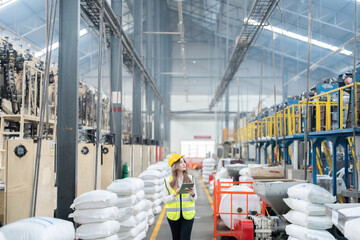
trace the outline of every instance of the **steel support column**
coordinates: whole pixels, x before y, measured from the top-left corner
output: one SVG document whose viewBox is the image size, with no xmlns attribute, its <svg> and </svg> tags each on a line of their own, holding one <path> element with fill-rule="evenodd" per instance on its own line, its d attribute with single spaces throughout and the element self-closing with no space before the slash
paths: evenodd
<svg viewBox="0 0 360 240">
<path fill-rule="evenodd" d="M 154 38 L 155 42 L 154 47 L 154 69 L 155 83 L 159 90 L 160 86 L 160 47 L 161 49 L 160 40 L 160 35 L 156 34 Z M 159 145 L 160 141 L 160 115 L 161 109 L 160 102 L 156 99 L 154 103 L 155 107 L 154 116 L 154 138 L 156 142 L 156 145 Z M 161 7 L 160 0 L 154 0 L 154 26 L 153 30 L 156 32 L 160 32 L 160 21 Z"/>
<path fill-rule="evenodd" d="M 165 92 L 164 99 L 168 106 L 170 106 L 171 98 L 170 100 L 171 82 L 171 77 L 172 76 L 168 75 L 165 78 Z M 167 143 L 168 147 L 170 147 L 170 113 L 165 111 L 166 116 L 164 120 L 165 122 L 165 139 Z M 169 59 L 171 58 L 171 45 L 172 43 L 171 38 L 172 38 L 169 34 L 166 38 L 166 47 L 167 49 L 166 54 L 166 58 Z M 172 72 L 172 70 L 171 61 L 166 61 L 166 72 Z M 168 31 L 168 22 L 166 22 L 166 26 Z"/>
<path fill-rule="evenodd" d="M 147 82 L 145 86 L 146 90 L 146 134 L 147 144 L 150 144 L 150 140 L 152 139 L 152 104 L 153 98 L 151 89 L 149 84 Z M 153 35 L 151 34 L 147 34 L 146 39 L 146 65 L 148 72 L 152 77 L 153 75 L 152 69 L 153 43 Z M 151 32 L 153 28 L 153 5 L 151 1 L 147 1 L 146 4 L 146 31 Z"/>
<path fill-rule="evenodd" d="M 132 128 L 132 143 L 142 143 L 142 124 L 141 111 L 142 89 L 141 70 L 136 66 L 134 66 L 133 85 L 133 92 L 132 101 L 133 105 Z M 140 57 L 142 54 L 142 14 L 143 0 L 134 0 L 134 9 L 133 7 L 134 13 L 133 12 L 134 20 L 134 49 Z"/>
<path fill-rule="evenodd" d="M 111 70 L 110 68 L 111 87 L 112 105 L 110 117 L 110 133 L 114 134 L 115 140 L 115 178 L 117 179 L 121 178 L 122 170 L 121 148 L 122 142 L 121 143 L 122 137 L 122 67 L 123 59 L 122 48 L 122 44 L 120 40 L 117 36 L 111 35 Z M 112 0 L 111 3 L 112 8 L 117 17 L 117 21 L 121 22 L 122 12 L 122 0 Z"/>
<path fill-rule="evenodd" d="M 160 59 L 159 64 L 160 74 L 159 78 L 160 82 L 160 95 L 164 98 L 166 91 L 165 85 L 166 79 L 165 80 L 166 75 L 161 73 L 167 72 L 166 71 L 166 39 L 166 35 L 162 34 L 160 36 L 160 47 L 159 51 Z M 162 147 L 163 146 L 165 137 L 165 119 L 166 113 L 165 115 L 165 110 L 161 105 L 160 110 L 160 139 L 159 143 Z M 166 5 L 166 1 L 162 0 L 161 0 L 160 5 L 160 23 L 159 27 L 160 32 L 166 31 L 165 26 L 165 24 L 167 20 L 165 16 L 166 11 L 165 7 Z"/>
<path fill-rule="evenodd" d="M 332 151 L 333 155 L 332 159 L 333 163 L 333 174 L 332 178 L 333 192 L 333 196 L 336 196 L 337 194 L 337 179 L 336 175 L 337 171 L 337 158 L 336 149 L 338 145 L 338 140 L 336 137 L 335 140 L 332 141 L 332 147 L 333 147 Z"/>
<path fill-rule="evenodd" d="M 78 70 L 78 46 L 80 22 L 80 0 L 62 0 L 59 4 L 59 45 L 58 74 L 59 78 L 58 85 L 58 113 L 57 136 L 57 187 L 58 191 L 57 196 L 57 202 L 56 217 L 68 220 L 68 216 L 72 211 L 69 207 L 72 203 L 76 195 L 76 181 L 78 142 L 78 113 L 79 109 L 78 102 L 78 91 L 79 87 Z"/>
</svg>

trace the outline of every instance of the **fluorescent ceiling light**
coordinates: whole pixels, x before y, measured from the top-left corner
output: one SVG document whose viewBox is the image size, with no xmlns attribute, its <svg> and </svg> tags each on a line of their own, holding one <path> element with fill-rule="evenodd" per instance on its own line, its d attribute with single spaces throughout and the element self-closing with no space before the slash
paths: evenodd
<svg viewBox="0 0 360 240">
<path fill-rule="evenodd" d="M 275 27 L 271 27 L 269 24 L 268 26 L 264 26 L 264 29 L 275 32 L 275 33 L 282 34 L 291 38 L 299 40 L 304 42 L 308 42 L 308 37 L 297 34 L 296 33 L 284 30 L 280 30 L 282 29 Z M 314 39 L 312 39 L 311 42 L 314 45 L 333 51 L 337 51 L 340 49 L 339 48 L 333 45 L 328 44 Z M 352 54 L 352 52 L 345 49 L 343 49 L 339 52 L 341 53 L 348 56 Z M 248 24 L 255 25 L 259 25 L 259 22 L 250 19 L 248 22 Z M 360 0 L 356 0 L 359 1 L 360 1 Z"/>
<path fill-rule="evenodd" d="M 44 55 L 45 55 L 46 51 L 46 48 L 45 48 L 40 51 L 35 53 L 35 57 L 40 57 Z M 81 29 L 79 33 L 80 37 L 81 37 L 88 33 L 87 29 L 83 29 L 82 30 Z M 59 46 L 59 42 L 55 42 L 54 45 L 53 43 L 51 49 L 54 50 L 58 48 Z"/>
<path fill-rule="evenodd" d="M 16 2 L 18 0 L 11 0 L 7 2 L 0 5 L 0 9 L 2 9 Z"/>
</svg>

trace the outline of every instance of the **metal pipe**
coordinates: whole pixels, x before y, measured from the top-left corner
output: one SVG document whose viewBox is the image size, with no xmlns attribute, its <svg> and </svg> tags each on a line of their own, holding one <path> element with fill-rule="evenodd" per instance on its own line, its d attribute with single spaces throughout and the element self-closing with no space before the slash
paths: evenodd
<svg viewBox="0 0 360 240">
<path fill-rule="evenodd" d="M 305 181 L 307 178 L 307 169 L 308 149 L 309 148 L 308 141 L 308 131 L 309 125 L 308 127 L 309 111 L 309 88 L 310 74 L 310 59 L 311 51 L 312 31 L 312 25 L 313 11 L 312 6 L 313 8 L 313 4 L 312 0 L 309 0 L 309 9 L 308 30 L 308 42 L 307 61 L 308 61 L 307 68 L 307 82 L 306 103 L 306 116 L 305 120 L 304 139 L 304 163 L 303 161 L 304 169 L 304 175 Z"/>
<path fill-rule="evenodd" d="M 101 126 L 101 96 L 102 86 L 101 82 L 102 76 L 102 51 L 104 28 L 104 8 L 102 7 L 100 9 L 100 20 L 99 25 L 100 23 L 99 29 L 100 29 L 98 57 L 98 89 L 97 110 L 97 119 L 96 126 L 97 124 L 96 139 L 96 149 L 95 168 L 95 178 L 94 189 L 97 189 L 98 169 L 99 146 L 100 142 Z M 102 6 L 104 5 L 105 0 L 102 0 Z"/>
<path fill-rule="evenodd" d="M 355 103 L 357 104 L 357 99 L 355 99 L 355 95 L 357 95 L 356 73 L 356 51 L 357 43 L 356 45 L 357 36 L 356 32 L 357 26 L 357 2 L 355 0 L 355 5 L 354 12 L 355 10 L 354 17 L 354 53 L 353 63 L 354 67 L 353 72 L 353 79 L 354 85 L 352 88 L 352 118 L 353 138 L 353 144 L 352 144 L 354 151 L 354 155 L 355 183 L 355 202 L 358 203 L 358 199 L 359 181 L 359 174 L 358 161 L 356 153 L 356 135 L 357 119 L 355 119 L 355 111 L 357 111 L 357 106 L 355 110 Z"/>
</svg>

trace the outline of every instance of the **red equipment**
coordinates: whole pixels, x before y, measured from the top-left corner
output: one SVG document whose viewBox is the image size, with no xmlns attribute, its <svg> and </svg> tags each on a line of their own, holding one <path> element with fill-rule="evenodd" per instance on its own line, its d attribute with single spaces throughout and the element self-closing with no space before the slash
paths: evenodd
<svg viewBox="0 0 360 240">
<path fill-rule="evenodd" d="M 214 240 L 216 240 L 218 236 L 231 236 L 235 237 L 235 225 L 234 229 L 229 229 L 222 221 L 219 214 L 226 214 L 230 215 L 231 221 L 231 226 L 233 222 L 235 224 L 235 215 L 243 215 L 245 218 L 240 220 L 246 220 L 248 209 L 248 203 L 249 195 L 257 195 L 253 192 L 244 192 L 232 191 L 226 190 L 234 185 L 243 185 L 243 184 L 252 188 L 252 182 L 221 182 L 218 180 L 214 180 L 214 191 L 213 195 L 214 209 Z M 227 213 L 229 212 L 220 212 L 219 210 L 222 194 L 229 194 L 233 195 L 236 194 L 240 194 L 245 195 L 247 200 L 247 204 L 246 211 L 241 213 L 235 212 Z M 251 234 L 248 234 L 248 230 L 250 227 L 248 222 L 240 224 L 244 228 L 246 234 L 240 235 L 244 238 L 237 238 L 238 240 L 242 239 L 243 240 L 254 239 L 254 231 L 252 228 Z M 265 211 L 266 203 L 262 201 L 262 211 L 259 215 L 265 215 Z M 231 201 L 230 209 L 233 209 Z M 253 238 L 247 238 L 251 236 Z M 250 219 L 251 224 L 253 224 Z"/>
<path fill-rule="evenodd" d="M 248 219 L 235 219 L 234 222 L 234 226 L 235 238 L 238 240 L 254 240 L 254 228 L 253 221 Z"/>
</svg>

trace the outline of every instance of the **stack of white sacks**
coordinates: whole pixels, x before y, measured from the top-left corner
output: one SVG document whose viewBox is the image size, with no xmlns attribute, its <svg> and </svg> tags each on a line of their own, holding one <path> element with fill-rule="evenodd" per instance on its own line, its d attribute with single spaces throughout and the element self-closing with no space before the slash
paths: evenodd
<svg viewBox="0 0 360 240">
<path fill-rule="evenodd" d="M 242 182 L 253 182 L 253 178 L 250 176 L 249 167 L 245 168 L 244 168 L 239 171 L 239 176 L 240 174 L 239 181 Z"/>
<path fill-rule="evenodd" d="M 326 216 L 324 204 L 333 203 L 336 201 L 336 197 L 332 196 L 328 191 L 319 186 L 308 183 L 304 183 L 293 186 L 288 189 L 288 196 L 290 197 L 283 200 L 291 209 L 284 217 L 292 224 L 286 226 L 286 234 L 289 235 L 289 239 L 296 240 L 296 239 L 303 240 L 311 239 L 314 240 L 336 240 L 326 229 L 330 229 L 332 226 L 332 222 L 330 218 Z"/>
<path fill-rule="evenodd" d="M 120 225 L 118 221 L 116 221 L 118 218 L 119 212 L 117 207 L 115 207 L 117 199 L 117 195 L 109 191 L 101 190 L 96 190 L 81 194 L 78 198 L 76 198 L 70 207 L 76 210 L 68 216 L 73 219 L 77 223 L 82 225 L 76 229 L 76 239 L 101 239 L 114 240 L 118 239 L 117 233 L 120 229 Z"/>
<path fill-rule="evenodd" d="M 217 171 L 214 177 L 214 179 L 215 180 L 210 181 L 209 186 L 209 190 L 211 194 L 213 194 L 214 188 L 214 181 L 219 180 L 221 182 L 233 182 L 233 179 L 231 178 L 229 178 L 229 174 L 227 169 L 223 167 L 221 167 L 220 170 Z M 232 184 L 227 184 L 228 186 L 232 186 Z M 226 185 L 221 185 L 224 186 Z"/>
<path fill-rule="evenodd" d="M 213 159 L 211 158 L 207 158 L 203 160 L 202 165 L 203 168 L 202 173 L 202 177 L 205 183 L 209 183 L 209 176 L 213 173 L 216 163 L 217 162 Z"/>
<path fill-rule="evenodd" d="M 151 210 L 152 204 L 151 202 L 144 199 L 145 194 L 143 190 L 144 188 L 144 183 L 142 179 L 129 177 L 130 178 L 120 179 L 116 180 L 110 184 L 106 189 L 116 194 L 117 198 L 115 204 L 118 211 L 117 219 L 116 219 L 119 224 L 120 228 L 117 232 L 118 239 L 123 240 L 140 240 L 145 238 L 149 226 L 148 223 L 148 219 L 153 217 Z"/>
<path fill-rule="evenodd" d="M 165 190 L 164 183 L 164 179 L 171 174 L 171 170 L 169 166 L 166 162 L 158 162 L 158 163 L 150 165 L 147 169 L 138 176 L 144 181 L 144 186 L 145 198 L 150 201 L 151 201 L 152 205 L 152 212 L 155 216 L 160 213 L 162 209 L 161 205 L 163 201 L 163 197 L 167 196 L 169 194 Z M 153 224 L 154 220 L 154 216 L 148 220 L 149 225 Z"/>
</svg>

